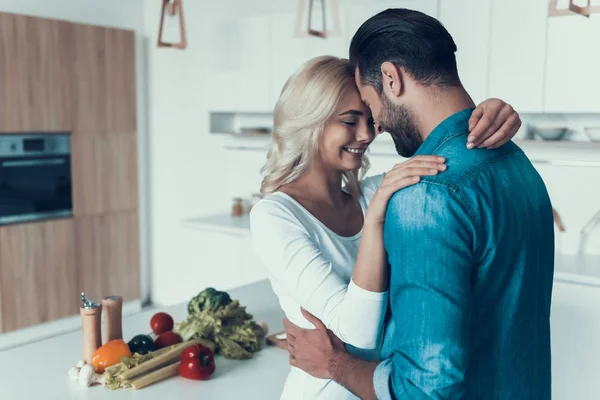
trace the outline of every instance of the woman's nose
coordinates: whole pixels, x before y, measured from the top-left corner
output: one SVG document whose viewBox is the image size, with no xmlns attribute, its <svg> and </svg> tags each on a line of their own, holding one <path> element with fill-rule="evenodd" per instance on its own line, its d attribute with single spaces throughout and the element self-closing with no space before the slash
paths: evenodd
<svg viewBox="0 0 600 400">
<path fill-rule="evenodd" d="M 357 130 L 356 138 L 357 142 L 369 142 L 373 140 L 374 136 L 369 126 L 365 126 Z"/>
</svg>

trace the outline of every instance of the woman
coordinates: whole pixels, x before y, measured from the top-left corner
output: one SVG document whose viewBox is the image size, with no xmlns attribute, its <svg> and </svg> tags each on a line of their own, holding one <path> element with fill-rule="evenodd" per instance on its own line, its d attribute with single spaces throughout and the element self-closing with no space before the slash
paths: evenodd
<svg viewBox="0 0 600 400">
<path fill-rule="evenodd" d="M 436 156 L 419 156 L 396 166 L 386 174 L 359 181 L 359 177 L 368 167 L 365 151 L 376 135 L 369 109 L 362 103 L 347 60 L 324 56 L 308 61 L 288 80 L 275 107 L 273 141 L 263 171 L 262 192 L 269 195 L 252 208 L 251 227 L 255 250 L 267 268 L 273 288 L 288 319 L 300 327 L 313 328 L 302 316 L 301 307 L 316 316 L 344 342 L 352 353 L 368 359 L 376 359 L 387 303 L 388 280 L 386 258 L 383 242 L 383 223 L 388 200 L 394 192 L 419 181 L 420 176 L 440 174 L 446 169 L 445 160 Z M 282 399 L 345 399 L 356 397 L 333 381 L 316 379 L 293 367 L 287 379 Z M 485 144 L 499 145 L 509 140 L 519 127 L 518 123 L 511 127 L 509 137 L 494 136 Z M 514 115 L 491 115 L 484 109 L 482 120 L 498 121 L 514 120 Z"/>
</svg>

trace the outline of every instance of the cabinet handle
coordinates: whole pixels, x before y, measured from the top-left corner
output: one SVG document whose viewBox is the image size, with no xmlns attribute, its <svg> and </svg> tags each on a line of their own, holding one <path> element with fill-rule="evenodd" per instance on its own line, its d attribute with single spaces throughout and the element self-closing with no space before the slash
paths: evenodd
<svg viewBox="0 0 600 400">
<path fill-rule="evenodd" d="M 51 158 L 53 159 L 29 160 L 7 161 L 2 162 L 1 167 L 19 167 L 31 166 L 54 165 L 61 165 L 65 163 L 65 158 Z"/>
</svg>

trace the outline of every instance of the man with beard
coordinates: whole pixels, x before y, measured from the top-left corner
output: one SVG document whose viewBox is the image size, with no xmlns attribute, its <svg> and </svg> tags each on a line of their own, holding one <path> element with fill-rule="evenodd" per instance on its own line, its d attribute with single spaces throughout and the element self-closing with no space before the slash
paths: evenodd
<svg viewBox="0 0 600 400">
<path fill-rule="evenodd" d="M 455 58 L 456 46 L 451 36 L 437 20 L 419 12 L 403 9 L 389 9 L 371 18 L 360 27 L 351 42 L 350 59 L 361 95 L 379 125 L 393 137 L 398 153 L 406 157 L 421 154 L 432 154 L 446 157 L 448 169 L 443 175 L 422 178 L 420 183 L 396 193 L 389 202 L 384 231 L 386 249 L 390 266 L 390 300 L 387 327 L 381 353 L 381 363 L 352 358 L 341 343 L 316 317 L 304 313 L 317 329 L 302 330 L 286 321 L 291 364 L 315 376 L 335 380 L 362 398 L 516 400 L 551 399 L 549 318 L 554 264 L 554 241 L 552 209 L 544 183 L 520 148 L 512 142 L 492 151 L 471 148 L 468 121 L 475 105 L 459 80 Z"/>
</svg>

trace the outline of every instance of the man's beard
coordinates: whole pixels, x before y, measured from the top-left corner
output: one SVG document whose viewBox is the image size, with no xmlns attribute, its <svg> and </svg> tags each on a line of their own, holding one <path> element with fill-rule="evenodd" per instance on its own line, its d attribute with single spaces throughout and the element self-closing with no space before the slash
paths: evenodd
<svg viewBox="0 0 600 400">
<path fill-rule="evenodd" d="M 397 106 L 390 101 L 385 94 L 381 94 L 382 108 L 382 114 L 378 121 L 382 128 L 391 135 L 394 142 L 397 153 L 403 157 L 408 158 L 413 156 L 422 144 L 423 140 L 419 133 L 412 111 L 406 106 Z"/>
</svg>

